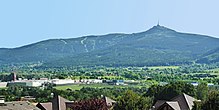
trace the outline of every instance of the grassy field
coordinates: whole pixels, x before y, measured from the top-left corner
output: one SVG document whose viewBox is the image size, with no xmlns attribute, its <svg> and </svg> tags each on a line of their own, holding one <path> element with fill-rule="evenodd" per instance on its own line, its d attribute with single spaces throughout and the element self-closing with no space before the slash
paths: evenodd
<svg viewBox="0 0 219 110">
<path fill-rule="evenodd" d="M 55 88 L 59 90 L 65 90 L 69 88 L 70 89 L 75 90 L 79 90 L 83 87 L 79 85 L 65 85 L 63 86 L 56 86 Z"/>
<path fill-rule="evenodd" d="M 0 87 L 0 91 L 2 89 L 7 89 L 7 87 Z"/>
<path fill-rule="evenodd" d="M 75 90 L 79 90 L 84 87 L 99 88 L 108 88 L 119 87 L 123 88 L 130 87 L 136 87 L 140 88 L 143 86 L 135 85 L 115 85 L 101 84 L 73 84 L 75 85 L 70 85 L 56 86 L 55 88 L 59 90 L 65 90 L 69 88 L 70 89 Z"/>
<path fill-rule="evenodd" d="M 213 72 L 209 74 L 213 75 L 217 75 L 218 78 L 219 76 L 219 68 L 214 69 L 209 70 L 209 71 Z"/>
<path fill-rule="evenodd" d="M 152 70 L 159 69 L 178 69 L 180 67 L 178 66 L 155 66 L 153 67 L 147 67 L 150 69 L 154 69 Z"/>
</svg>

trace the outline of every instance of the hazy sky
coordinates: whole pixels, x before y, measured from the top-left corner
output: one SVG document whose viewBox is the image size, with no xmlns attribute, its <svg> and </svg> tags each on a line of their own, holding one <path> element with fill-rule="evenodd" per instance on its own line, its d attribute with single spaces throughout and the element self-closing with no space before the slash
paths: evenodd
<svg viewBox="0 0 219 110">
<path fill-rule="evenodd" d="M 178 31 L 209 35 L 216 37 L 219 37 L 219 0 L 76 0 L 7 0 L 0 0 L 0 47 L 16 47 L 36 42 L 47 39 L 64 38 L 71 38 L 89 35 L 99 35 L 111 33 L 133 33 L 147 30 L 148 29 L 157 24 L 158 19 L 160 20 L 160 24 Z"/>
</svg>

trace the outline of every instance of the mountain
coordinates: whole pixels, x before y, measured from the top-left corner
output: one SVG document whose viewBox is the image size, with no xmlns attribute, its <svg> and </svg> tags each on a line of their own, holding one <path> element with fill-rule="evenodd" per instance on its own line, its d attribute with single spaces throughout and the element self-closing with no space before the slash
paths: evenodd
<svg viewBox="0 0 219 110">
<path fill-rule="evenodd" d="M 5 63 L 19 63 L 38 62 L 43 62 L 52 61 L 56 59 L 68 57 L 66 56 L 73 56 L 77 55 L 81 53 L 85 53 L 101 49 L 103 49 L 116 44 L 122 41 L 124 34 L 108 34 L 110 35 L 98 36 L 90 36 L 77 38 L 69 39 L 54 39 L 43 41 L 36 43 L 17 48 L 7 49 L 0 49 L 0 61 L 1 61 Z"/>
<path fill-rule="evenodd" d="M 9 49 L 5 48 L 0 50 L 0 64 L 25 63 L 34 63 L 39 62 L 43 63 L 43 66 L 49 67 L 72 66 L 76 66 L 80 65 L 85 66 L 104 65 L 111 66 L 129 66 L 160 65 L 173 65 L 181 64 L 190 63 L 194 61 L 201 61 L 203 55 L 219 47 L 219 39 L 207 36 L 194 34 L 182 33 L 170 29 L 163 26 L 157 25 L 146 31 L 138 33 L 128 34 L 111 34 L 99 36 L 86 36 L 78 38 L 66 39 L 55 39 L 43 41 L 22 47 Z"/>
<path fill-rule="evenodd" d="M 198 59 L 197 62 L 198 63 L 207 63 L 205 64 L 215 63 L 219 62 L 219 48 L 218 48 L 211 50 L 206 53 L 205 54 L 201 56 L 202 57 Z"/>
</svg>

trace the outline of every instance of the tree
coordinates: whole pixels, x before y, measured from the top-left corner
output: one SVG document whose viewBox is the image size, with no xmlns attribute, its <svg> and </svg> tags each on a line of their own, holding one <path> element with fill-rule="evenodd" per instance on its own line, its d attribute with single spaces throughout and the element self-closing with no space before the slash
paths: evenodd
<svg viewBox="0 0 219 110">
<path fill-rule="evenodd" d="M 202 104 L 202 109 L 205 110 L 219 110 L 219 91 L 211 91 L 208 95 L 208 97 L 206 101 Z"/>
<path fill-rule="evenodd" d="M 197 89 L 197 93 L 196 91 L 197 97 L 197 98 L 203 101 L 206 100 L 207 95 L 208 91 L 208 88 L 207 83 L 202 82 L 198 84 Z"/>
<path fill-rule="evenodd" d="M 176 96 L 181 94 L 184 93 L 188 94 L 192 96 L 196 95 L 195 94 L 195 90 L 194 86 L 185 82 L 171 82 L 171 83 L 164 86 L 152 86 L 150 87 L 145 95 L 146 96 L 154 97 L 154 101 L 161 100 L 169 100 Z"/>
<path fill-rule="evenodd" d="M 201 105 L 203 104 L 199 101 L 195 101 L 193 102 L 194 104 L 192 108 L 192 110 L 201 110 Z"/>
<path fill-rule="evenodd" d="M 115 107 L 115 110 L 147 110 L 151 107 L 152 103 L 153 103 L 151 98 L 150 97 L 146 97 L 140 96 L 134 92 L 130 90 L 127 91 L 118 99 L 117 104 Z"/>
<path fill-rule="evenodd" d="M 158 94 L 162 89 L 162 86 L 156 85 L 152 85 L 148 90 L 145 95 L 144 93 L 144 97 L 145 96 L 155 97 L 156 98 Z"/>
<path fill-rule="evenodd" d="M 141 110 L 148 110 L 152 107 L 153 99 L 150 97 L 140 97 L 140 99 L 138 101 L 138 109 Z"/>
</svg>

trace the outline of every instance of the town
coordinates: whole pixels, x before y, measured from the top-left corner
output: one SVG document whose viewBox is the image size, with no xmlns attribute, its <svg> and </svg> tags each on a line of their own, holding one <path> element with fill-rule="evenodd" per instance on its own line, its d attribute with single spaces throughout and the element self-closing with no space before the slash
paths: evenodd
<svg viewBox="0 0 219 110">
<path fill-rule="evenodd" d="M 197 70 L 198 74 L 188 77 L 189 73 L 181 74 L 181 81 L 169 80 L 171 78 L 162 77 L 162 74 L 171 74 L 171 77 L 178 77 L 177 71 L 184 71 L 182 67 L 145 67 L 139 68 L 134 67 L 124 68 L 116 68 L 98 67 L 100 68 L 90 69 L 82 68 L 83 72 L 80 69 L 73 72 L 68 75 L 62 74 L 62 77 L 59 76 L 60 73 L 53 74 L 47 73 L 49 77 L 42 75 L 39 75 L 43 77 L 38 77 L 39 74 L 45 74 L 38 71 L 37 74 L 33 73 L 23 74 L 22 71 L 14 72 L 0 75 L 4 79 L 0 83 L 0 93 L 2 105 L 0 108 L 4 109 L 12 107 L 18 108 L 23 109 L 24 106 L 39 110 L 64 110 L 66 109 L 79 110 L 83 108 L 91 108 L 96 107 L 95 110 L 124 109 L 121 101 L 129 94 L 137 95 L 134 99 L 128 98 L 131 100 L 136 100 L 136 98 L 140 101 L 144 99 L 145 103 L 137 102 L 140 110 L 142 106 L 147 109 L 156 110 L 175 106 L 174 110 L 178 110 L 178 108 L 183 108 L 183 106 L 179 100 L 186 100 L 188 104 L 190 104 L 188 109 L 192 109 L 194 107 L 199 107 L 204 106 L 206 102 L 202 100 L 207 100 L 208 94 L 211 95 L 214 90 L 218 90 L 219 88 L 217 81 L 217 76 L 211 75 L 203 75 L 201 74 L 213 73 L 217 71 L 209 70 L 202 71 Z M 100 71 L 103 74 L 108 74 L 108 76 L 99 76 Z M 141 79 L 136 79 L 136 74 L 146 75 L 144 76 L 137 76 Z M 197 66 L 191 66 L 191 70 L 193 70 Z M 174 90 L 176 85 L 178 93 Z M 195 77 L 201 77 L 198 81 Z M 97 76 L 93 76 L 95 71 Z M 186 68 L 188 72 L 190 68 Z M 87 105 L 88 102 L 92 105 Z M 86 77 L 82 74 L 88 75 Z M 190 102 L 186 99 L 192 100 Z M 70 77 L 64 77 L 66 76 L 72 76 Z M 173 74 L 168 72 L 173 72 Z M 83 104 L 86 103 L 86 106 Z M 80 76 L 76 75 L 80 74 Z"/>
</svg>

